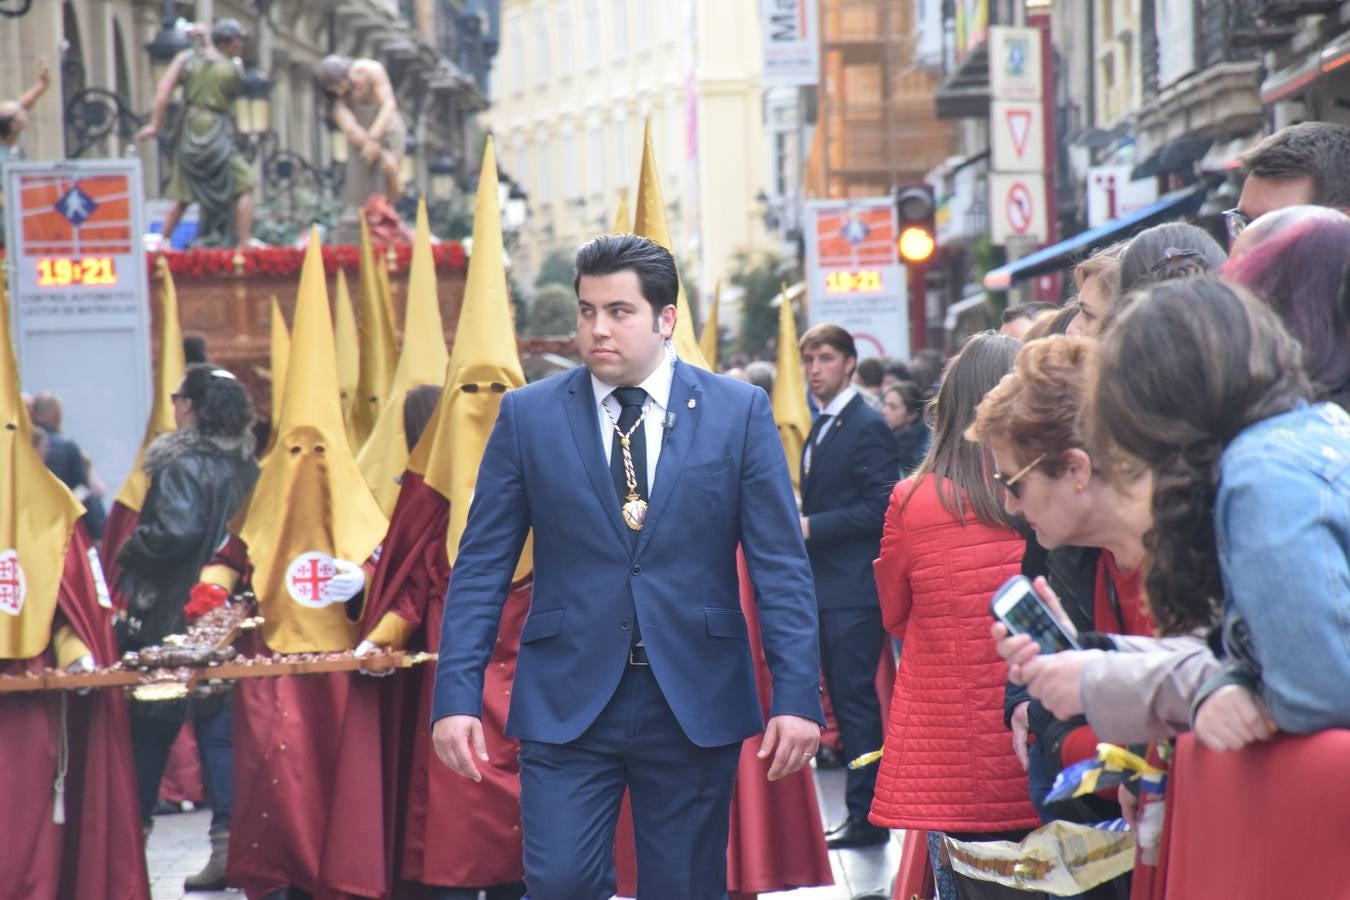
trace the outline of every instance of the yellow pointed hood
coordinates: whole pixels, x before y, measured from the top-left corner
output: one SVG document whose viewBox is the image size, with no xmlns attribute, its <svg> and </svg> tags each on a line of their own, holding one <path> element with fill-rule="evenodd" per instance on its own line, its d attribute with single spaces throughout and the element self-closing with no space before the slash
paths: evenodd
<svg viewBox="0 0 1350 900">
<path fill-rule="evenodd" d="M 32 444 L 32 427 L 21 398 L 17 364 L 11 339 L 6 285 L 0 278 L 0 659 L 28 659 L 39 655 L 48 647 L 67 550 L 74 526 L 85 509 L 48 469 Z"/>
<path fill-rule="evenodd" d="M 629 205 L 629 190 L 626 186 L 619 190 L 619 199 L 612 228 L 612 234 L 627 234 L 633 232 L 633 220 Z"/>
<path fill-rule="evenodd" d="M 363 214 L 360 218 L 361 245 L 360 250 L 360 303 L 358 337 L 360 366 L 357 391 L 350 417 L 353 452 L 357 452 L 371 433 L 392 381 L 398 353 L 393 324 L 393 318 L 380 284 L 379 268 L 371 244 L 367 225 Z"/>
<path fill-rule="evenodd" d="M 449 524 L 446 540 L 448 559 L 453 566 L 464 529 L 483 453 L 505 391 L 523 386 L 525 379 L 519 359 L 503 261 L 503 245 L 498 202 L 498 177 L 492 138 L 487 139 L 476 200 L 472 247 L 464 298 L 442 396 L 431 421 L 408 460 L 408 469 L 424 476 L 425 483 L 449 500 Z M 532 553 L 527 543 L 516 572 L 517 581 L 532 570 Z"/>
<path fill-rule="evenodd" d="M 633 233 L 647 237 L 673 253 L 673 246 L 668 228 L 652 142 L 650 117 L 647 118 L 644 133 L 644 147 L 640 168 Z M 691 313 L 681 279 L 677 301 L 677 318 L 672 342 L 679 358 L 688 363 L 707 370 L 711 368 L 701 351 L 693 327 Z"/>
<path fill-rule="evenodd" d="M 419 386 L 443 384 L 450 356 L 445 345 L 425 203 L 423 199 L 419 204 L 409 277 L 403 346 L 388 397 L 371 434 L 356 457 L 361 470 L 386 515 L 392 514 L 399 493 L 399 477 L 406 468 L 409 454 L 404 426 L 403 405 L 408 392 Z"/>
<path fill-rule="evenodd" d="M 720 279 L 715 286 L 712 299 L 700 337 L 700 349 L 711 370 L 715 370 L 717 363 L 719 344 L 718 316 L 720 293 Z"/>
<path fill-rule="evenodd" d="M 784 285 L 781 296 L 776 371 L 772 394 L 772 409 L 786 456 L 794 487 L 799 491 L 799 471 L 804 445 L 812 424 L 801 363 L 796 325 L 791 303 Z"/>
<path fill-rule="evenodd" d="M 271 435 L 270 440 L 274 443 L 278 424 L 280 420 L 291 347 L 291 336 L 284 318 L 277 298 L 274 294 L 271 298 L 270 364 L 271 380 L 271 413 L 270 417 Z"/>
<path fill-rule="evenodd" d="M 130 472 L 115 498 L 116 502 L 139 513 L 149 486 L 149 477 L 143 470 L 144 454 L 150 443 L 161 434 L 176 430 L 172 396 L 182 384 L 186 368 L 175 285 L 166 260 L 161 256 L 156 263 L 161 277 L 160 312 L 154 372 L 152 407 L 142 442 Z"/>
<path fill-rule="evenodd" d="M 337 271 L 334 325 L 340 399 L 349 442 L 353 439 L 351 412 L 359 381 L 359 348 L 356 324 L 346 277 L 340 266 Z"/>
<path fill-rule="evenodd" d="M 337 385 L 336 353 L 317 228 L 306 251 L 295 312 L 291 355 L 276 438 L 265 458 L 240 531 L 254 567 L 253 584 L 264 620 L 263 636 L 270 649 L 283 652 L 349 650 L 356 642 L 359 624 L 348 619 L 343 603 L 326 603 L 313 586 L 334 573 L 333 557 L 363 564 L 384 537 L 388 522 L 364 482 L 346 440 Z"/>
</svg>

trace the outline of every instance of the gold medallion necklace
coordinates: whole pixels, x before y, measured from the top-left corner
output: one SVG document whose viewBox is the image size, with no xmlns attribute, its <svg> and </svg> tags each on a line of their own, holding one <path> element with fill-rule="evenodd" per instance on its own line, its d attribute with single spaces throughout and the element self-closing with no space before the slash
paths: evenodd
<svg viewBox="0 0 1350 900">
<path fill-rule="evenodd" d="M 645 419 L 647 408 L 645 404 L 642 412 L 626 433 L 621 430 L 608 407 L 602 403 L 601 406 L 619 438 L 622 452 L 625 478 L 628 494 L 622 506 L 622 515 L 625 523 L 632 531 L 640 531 L 644 524 L 648 503 L 637 495 L 637 480 L 631 450 L 631 436 Z"/>
</svg>

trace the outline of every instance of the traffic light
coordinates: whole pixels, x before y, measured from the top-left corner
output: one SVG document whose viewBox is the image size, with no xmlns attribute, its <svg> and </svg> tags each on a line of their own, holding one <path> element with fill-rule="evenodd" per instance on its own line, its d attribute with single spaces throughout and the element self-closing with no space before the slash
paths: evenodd
<svg viewBox="0 0 1350 900">
<path fill-rule="evenodd" d="M 935 219 L 936 204 L 933 190 L 927 183 L 917 182 L 898 187 L 895 192 L 898 232 L 897 249 L 902 262 L 911 265 L 925 264 L 931 260 L 936 250 Z"/>
</svg>

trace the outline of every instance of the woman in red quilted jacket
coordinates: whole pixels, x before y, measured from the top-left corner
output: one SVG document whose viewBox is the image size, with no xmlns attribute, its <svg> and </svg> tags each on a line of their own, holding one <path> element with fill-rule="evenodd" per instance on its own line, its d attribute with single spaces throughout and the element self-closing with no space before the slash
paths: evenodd
<svg viewBox="0 0 1350 900">
<path fill-rule="evenodd" d="M 1005 580 L 1018 573 L 1025 541 L 1008 525 L 987 450 L 963 438 L 981 399 L 1010 369 L 1021 345 L 1017 340 L 990 332 L 971 337 L 950 364 L 936 398 L 933 443 L 920 470 L 893 490 L 875 572 L 885 627 L 904 642 L 870 819 L 883 827 L 929 831 L 930 852 L 941 898 L 957 897 L 958 876 L 940 862 L 942 832 L 960 840 L 1017 840 L 1040 823 L 1029 799 L 1026 780 L 1004 727 L 1002 713 L 1006 666 L 989 641 L 989 598 Z M 981 896 L 994 896 L 995 885 L 984 883 Z M 1007 888 L 1010 897 L 1027 895 Z"/>
</svg>

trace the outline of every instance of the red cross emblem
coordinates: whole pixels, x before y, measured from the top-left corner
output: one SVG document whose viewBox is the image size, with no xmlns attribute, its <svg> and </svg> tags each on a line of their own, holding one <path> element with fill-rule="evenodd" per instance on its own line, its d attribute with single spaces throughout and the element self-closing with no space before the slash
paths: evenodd
<svg viewBox="0 0 1350 900">
<path fill-rule="evenodd" d="M 285 587 L 291 598 L 301 605 L 312 608 L 321 608 L 327 605 L 329 601 L 325 599 L 323 588 L 338 571 L 331 556 L 313 551 L 300 554 L 288 565 L 285 577 Z"/>
<path fill-rule="evenodd" d="M 0 613 L 18 616 L 22 610 L 26 594 L 26 579 L 22 568 L 19 563 L 17 551 L 11 549 L 0 553 Z"/>
</svg>

